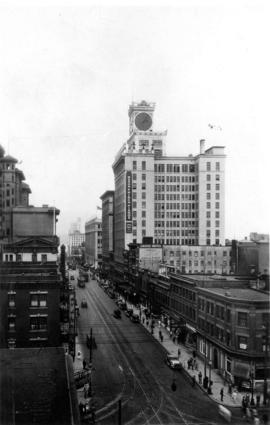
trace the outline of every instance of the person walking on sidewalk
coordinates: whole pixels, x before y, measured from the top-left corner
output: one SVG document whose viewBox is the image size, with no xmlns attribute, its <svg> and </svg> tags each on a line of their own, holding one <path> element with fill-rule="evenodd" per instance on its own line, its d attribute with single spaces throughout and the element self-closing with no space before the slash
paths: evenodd
<svg viewBox="0 0 270 425">
<path fill-rule="evenodd" d="M 178 349 L 178 356 L 179 360 L 181 356 L 181 351 L 179 347 Z"/>
<path fill-rule="evenodd" d="M 222 388 L 221 387 L 220 394 L 221 402 L 223 402 L 224 393 L 224 389 Z"/>
<path fill-rule="evenodd" d="M 196 379 L 195 375 L 193 375 L 192 380 L 192 387 L 195 387 Z"/>
<path fill-rule="evenodd" d="M 202 375 L 201 370 L 198 375 L 199 383 L 201 386 L 202 382 Z"/>
</svg>

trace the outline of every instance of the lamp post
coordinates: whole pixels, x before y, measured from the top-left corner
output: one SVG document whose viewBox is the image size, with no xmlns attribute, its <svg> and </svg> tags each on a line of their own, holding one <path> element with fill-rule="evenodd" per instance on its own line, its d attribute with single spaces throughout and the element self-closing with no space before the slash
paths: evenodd
<svg viewBox="0 0 270 425">
<path fill-rule="evenodd" d="M 213 361 L 209 360 L 209 385 L 211 381 L 211 370 L 212 362 Z"/>
<path fill-rule="evenodd" d="M 263 325 L 262 327 L 265 332 L 265 334 L 263 337 L 263 346 L 265 355 L 264 356 L 264 377 L 263 396 L 263 404 L 266 405 L 267 403 L 268 390 L 267 379 L 267 369 L 268 351 L 268 339 L 269 325 L 267 322 L 267 325 Z"/>
</svg>

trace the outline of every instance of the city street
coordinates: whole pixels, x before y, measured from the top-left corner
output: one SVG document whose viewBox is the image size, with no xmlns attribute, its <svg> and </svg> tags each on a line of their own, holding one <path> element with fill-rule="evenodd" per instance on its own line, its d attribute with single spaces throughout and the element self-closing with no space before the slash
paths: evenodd
<svg viewBox="0 0 270 425">
<path fill-rule="evenodd" d="M 93 351 L 93 362 L 92 382 L 93 398 L 96 408 L 96 422 L 104 424 L 118 424 L 118 402 L 121 398 L 122 407 L 121 412 L 121 424 L 213 424 L 224 423 L 223 419 L 218 416 L 218 405 L 211 400 L 197 388 L 193 388 L 183 372 L 170 370 L 164 362 L 166 353 L 164 349 L 147 331 L 144 327 L 137 323 L 132 323 L 122 311 L 122 319 L 113 318 L 113 312 L 116 307 L 115 303 L 103 290 L 95 280 L 87 283 L 84 289 L 76 287 L 77 301 L 80 308 L 80 315 L 78 319 L 78 333 L 76 351 L 77 355 L 75 363 L 80 366 L 84 357 L 89 363 L 89 350 L 86 345 L 86 335 L 92 330 L 97 346 Z M 87 300 L 88 308 L 81 308 L 80 305 L 83 298 Z M 174 378 L 177 387 L 174 393 L 171 387 Z M 233 423 L 241 423 L 241 418 L 233 417 Z"/>
</svg>

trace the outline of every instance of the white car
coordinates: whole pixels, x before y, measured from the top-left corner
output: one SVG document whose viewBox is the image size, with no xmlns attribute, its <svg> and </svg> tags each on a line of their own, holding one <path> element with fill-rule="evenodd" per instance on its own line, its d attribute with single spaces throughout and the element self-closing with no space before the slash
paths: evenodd
<svg viewBox="0 0 270 425">
<path fill-rule="evenodd" d="M 168 354 L 166 357 L 165 361 L 168 366 L 173 369 L 181 369 L 182 367 L 182 365 L 177 356 L 172 355 Z"/>
</svg>

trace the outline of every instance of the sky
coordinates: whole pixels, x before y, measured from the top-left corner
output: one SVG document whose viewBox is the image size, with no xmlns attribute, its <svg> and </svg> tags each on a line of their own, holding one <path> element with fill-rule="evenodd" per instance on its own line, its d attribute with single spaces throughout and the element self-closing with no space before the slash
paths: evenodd
<svg viewBox="0 0 270 425">
<path fill-rule="evenodd" d="M 269 91 L 269 7 L 267 1 L 180 1 L 176 2 L 100 2 L 98 6 L 91 2 L 4 2 L 0 4 L 0 110 L 1 116 L 0 143 L 8 153 L 17 158 L 31 188 L 30 204 L 37 206 L 44 204 L 55 205 L 61 211 L 56 232 L 61 236 L 67 234 L 71 223 L 80 217 L 83 231 L 85 222 L 97 213 L 96 207 L 101 205 L 100 197 L 105 191 L 114 189 L 112 166 L 115 156 L 128 137 L 128 107 L 131 102 L 144 100 L 156 103 L 154 130 L 168 130 L 165 152 L 169 155 L 180 156 L 199 153 L 199 139 L 206 138 L 206 149 L 213 145 L 226 146 L 226 211 L 225 238 L 241 239 L 253 231 L 269 233 Z M 211 131 L 208 123 L 215 126 Z"/>
</svg>

